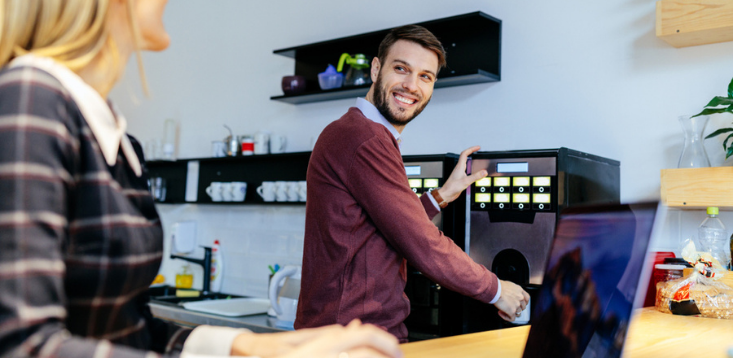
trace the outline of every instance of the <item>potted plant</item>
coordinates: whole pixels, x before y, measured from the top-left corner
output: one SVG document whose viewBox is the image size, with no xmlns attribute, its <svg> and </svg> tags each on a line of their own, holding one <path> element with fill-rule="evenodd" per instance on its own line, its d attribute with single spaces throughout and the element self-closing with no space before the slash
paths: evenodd
<svg viewBox="0 0 733 358">
<path fill-rule="evenodd" d="M 714 97 L 705 107 L 701 112 L 691 117 L 721 113 L 733 113 L 733 81 L 732 79 L 728 87 L 727 97 L 719 96 Z M 733 155 L 733 141 L 729 141 L 733 138 L 733 127 L 728 127 L 726 128 L 722 128 L 717 130 L 705 137 L 705 139 L 712 138 L 725 133 L 730 133 L 723 142 L 723 147 L 726 154 L 726 159 Z"/>
</svg>

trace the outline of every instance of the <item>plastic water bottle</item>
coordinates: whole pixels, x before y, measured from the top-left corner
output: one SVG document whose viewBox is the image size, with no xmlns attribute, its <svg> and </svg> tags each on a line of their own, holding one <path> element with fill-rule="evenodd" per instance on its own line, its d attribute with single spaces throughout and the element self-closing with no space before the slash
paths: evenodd
<svg viewBox="0 0 733 358">
<path fill-rule="evenodd" d="M 701 251 L 709 252 L 715 260 L 719 262 L 724 269 L 729 269 L 731 260 L 730 253 L 730 239 L 727 234 L 725 227 L 718 217 L 719 212 L 718 207 L 708 207 L 707 210 L 708 217 L 702 222 L 698 229 L 698 236 L 701 246 Z"/>
</svg>

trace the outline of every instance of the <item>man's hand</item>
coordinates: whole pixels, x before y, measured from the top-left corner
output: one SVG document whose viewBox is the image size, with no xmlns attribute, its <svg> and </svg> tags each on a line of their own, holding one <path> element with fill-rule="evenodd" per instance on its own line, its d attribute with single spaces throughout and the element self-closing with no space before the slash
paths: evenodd
<svg viewBox="0 0 733 358">
<path fill-rule="evenodd" d="M 529 294 L 513 282 L 501 280 L 501 295 L 498 301 L 494 305 L 499 311 L 499 316 L 505 320 L 511 322 L 515 320 L 526 307 L 529 301 Z"/>
<path fill-rule="evenodd" d="M 298 330 L 293 332 L 266 334 L 243 333 L 234 340 L 231 351 L 232 355 L 255 356 L 266 358 L 307 358 L 334 357 L 395 358 L 402 357 L 402 353 L 394 336 L 371 324 L 363 324 L 358 320 L 354 320 L 345 327 L 340 325 L 333 325 L 316 328 Z"/>
<path fill-rule="evenodd" d="M 470 185 L 476 181 L 483 178 L 488 174 L 486 170 L 482 170 L 469 176 L 466 173 L 466 169 L 467 157 L 480 149 L 480 146 L 474 146 L 465 150 L 461 153 L 457 164 L 450 176 L 442 187 L 438 191 L 441 197 L 448 202 L 451 202 L 457 199 L 460 194 Z"/>
</svg>

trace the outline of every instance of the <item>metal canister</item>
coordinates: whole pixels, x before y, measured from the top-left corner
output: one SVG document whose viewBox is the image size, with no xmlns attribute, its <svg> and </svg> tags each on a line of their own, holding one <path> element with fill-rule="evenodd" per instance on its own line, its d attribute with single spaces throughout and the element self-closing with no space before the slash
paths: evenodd
<svg viewBox="0 0 733 358">
<path fill-rule="evenodd" d="M 228 136 L 226 137 L 227 145 L 227 155 L 230 156 L 237 156 L 239 153 L 239 143 L 238 139 L 234 136 Z"/>
</svg>

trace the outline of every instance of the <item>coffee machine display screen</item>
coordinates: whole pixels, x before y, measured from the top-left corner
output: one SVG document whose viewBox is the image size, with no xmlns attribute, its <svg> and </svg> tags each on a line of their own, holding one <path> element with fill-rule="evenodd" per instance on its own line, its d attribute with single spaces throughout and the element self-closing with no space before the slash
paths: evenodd
<svg viewBox="0 0 733 358">
<path fill-rule="evenodd" d="M 439 187 L 439 179 L 435 178 L 427 178 L 429 179 L 424 179 L 424 187 L 427 188 L 435 188 Z"/>
<path fill-rule="evenodd" d="M 536 186 L 547 187 L 551 186 L 551 179 L 548 175 L 543 177 L 534 177 L 533 180 L 533 186 Z"/>
<path fill-rule="evenodd" d="M 515 203 L 528 203 L 530 202 L 530 198 L 529 194 L 522 194 L 514 193 L 512 202 Z"/>
<path fill-rule="evenodd" d="M 534 192 L 532 202 L 537 203 L 547 204 L 551 203 L 551 198 L 550 194 L 539 194 L 535 193 Z"/>
<path fill-rule="evenodd" d="M 516 186 L 525 187 L 529 186 L 530 180 L 530 178 L 528 177 L 514 177 L 513 180 L 513 186 Z"/>
<path fill-rule="evenodd" d="M 491 177 L 485 177 L 479 180 L 474 184 L 478 187 L 490 187 L 491 185 Z"/>
<path fill-rule="evenodd" d="M 494 196 L 494 202 L 497 203 L 509 203 L 510 201 L 510 194 L 502 193 L 495 193 Z"/>
<path fill-rule="evenodd" d="M 475 202 L 478 203 L 490 203 L 491 201 L 491 194 L 487 193 L 477 193 L 475 197 Z"/>
<path fill-rule="evenodd" d="M 494 180 L 494 186 L 499 187 L 505 187 L 510 185 L 510 183 L 511 177 L 495 177 Z"/>
<path fill-rule="evenodd" d="M 406 175 L 410 176 L 417 175 L 421 175 L 421 168 L 418 164 L 418 166 L 405 166 L 406 174 Z"/>
<path fill-rule="evenodd" d="M 412 188 L 422 188 L 423 186 L 423 180 L 421 179 L 408 179 L 409 186 Z"/>
<path fill-rule="evenodd" d="M 508 163 L 497 163 L 497 173 L 507 173 L 528 172 L 529 170 L 529 162 L 518 162 Z"/>
</svg>

